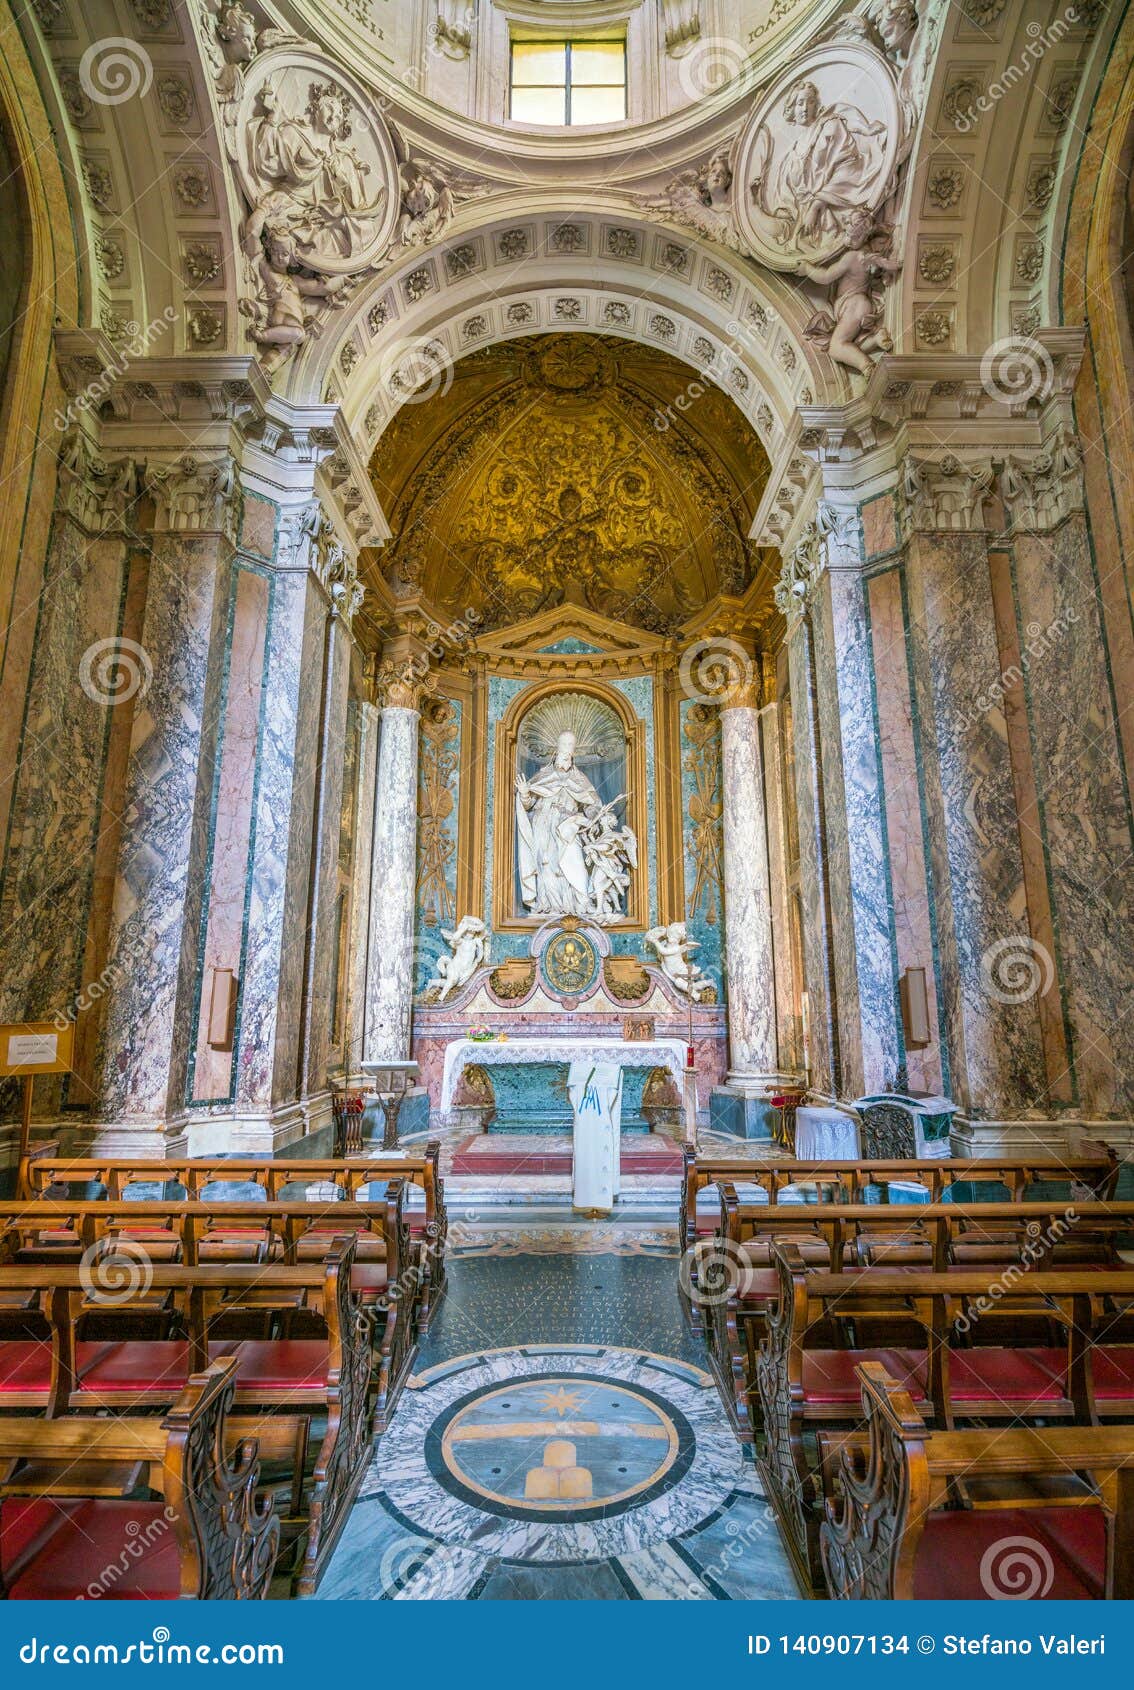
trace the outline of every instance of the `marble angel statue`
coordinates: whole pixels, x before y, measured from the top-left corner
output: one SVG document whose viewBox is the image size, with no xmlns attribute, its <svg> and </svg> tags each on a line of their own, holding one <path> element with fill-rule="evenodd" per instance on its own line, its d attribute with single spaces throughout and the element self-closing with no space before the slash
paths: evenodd
<svg viewBox="0 0 1134 1690">
<path fill-rule="evenodd" d="M 697 942 L 689 938 L 684 920 L 649 929 L 644 935 L 645 942 L 656 954 L 661 970 L 676 989 L 696 1002 L 714 990 L 712 982 L 692 960 L 692 954 L 699 946 Z"/>
<path fill-rule="evenodd" d="M 426 993 L 432 1003 L 440 1003 L 469 983 L 478 969 L 485 965 L 488 959 L 489 941 L 485 924 L 480 918 L 465 916 L 452 931 L 442 929 L 441 934 L 452 954 L 448 957 L 439 957 L 435 966 L 435 977 L 427 984 Z"/>
<path fill-rule="evenodd" d="M 614 807 L 627 795 L 623 794 L 603 807 L 585 831 L 583 837 L 584 856 L 590 871 L 592 899 L 597 916 L 619 917 L 624 912 L 626 895 L 630 885 L 630 869 L 637 865 L 636 836 L 629 827 L 619 827 L 613 813 Z"/>
</svg>

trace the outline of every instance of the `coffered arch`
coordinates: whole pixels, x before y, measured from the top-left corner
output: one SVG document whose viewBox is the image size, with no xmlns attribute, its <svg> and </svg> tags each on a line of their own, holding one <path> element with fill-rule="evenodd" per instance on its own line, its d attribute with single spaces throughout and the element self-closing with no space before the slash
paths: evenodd
<svg viewBox="0 0 1134 1690">
<path fill-rule="evenodd" d="M 399 375 L 405 361 L 428 383 L 432 364 L 442 372 L 467 352 L 542 330 L 600 332 L 671 352 L 690 366 L 690 383 L 723 387 L 771 453 L 799 404 L 837 402 L 849 395 L 849 385 L 803 333 L 811 308 L 783 277 L 770 274 L 688 230 L 670 227 L 611 196 L 606 209 L 581 214 L 560 198 L 527 197 L 507 216 L 458 215 L 444 241 L 416 252 L 382 272 L 287 368 L 282 378 L 289 398 L 340 402 L 361 450 L 368 451 L 415 387 Z"/>
</svg>

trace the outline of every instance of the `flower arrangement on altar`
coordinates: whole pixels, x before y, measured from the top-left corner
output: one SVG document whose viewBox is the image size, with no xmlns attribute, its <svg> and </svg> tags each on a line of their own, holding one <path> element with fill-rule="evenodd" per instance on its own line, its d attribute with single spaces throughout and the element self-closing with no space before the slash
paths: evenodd
<svg viewBox="0 0 1134 1690">
<path fill-rule="evenodd" d="M 499 1032 L 484 1024 L 469 1027 L 467 1036 L 471 1042 L 506 1042 L 506 1034 Z"/>
</svg>

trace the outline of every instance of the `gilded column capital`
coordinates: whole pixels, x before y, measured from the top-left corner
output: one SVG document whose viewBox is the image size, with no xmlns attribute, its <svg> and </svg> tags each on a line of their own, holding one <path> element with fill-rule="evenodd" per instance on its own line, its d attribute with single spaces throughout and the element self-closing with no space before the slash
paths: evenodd
<svg viewBox="0 0 1134 1690">
<path fill-rule="evenodd" d="M 427 661 L 418 655 L 402 659 L 385 656 L 378 665 L 374 680 L 376 702 L 380 709 L 399 708 L 420 712 L 426 698 L 433 692 L 429 682 L 429 667 Z"/>
</svg>

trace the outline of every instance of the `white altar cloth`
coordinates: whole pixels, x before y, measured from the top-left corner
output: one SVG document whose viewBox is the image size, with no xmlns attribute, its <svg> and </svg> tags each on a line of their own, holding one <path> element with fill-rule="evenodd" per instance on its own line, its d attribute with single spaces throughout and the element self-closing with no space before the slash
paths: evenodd
<svg viewBox="0 0 1134 1690">
<path fill-rule="evenodd" d="M 794 1140 L 794 1155 L 799 1160 L 826 1161 L 846 1160 L 853 1161 L 859 1158 L 859 1136 L 857 1119 L 841 1110 L 825 1106 L 800 1106 L 796 1113 Z"/>
</svg>

